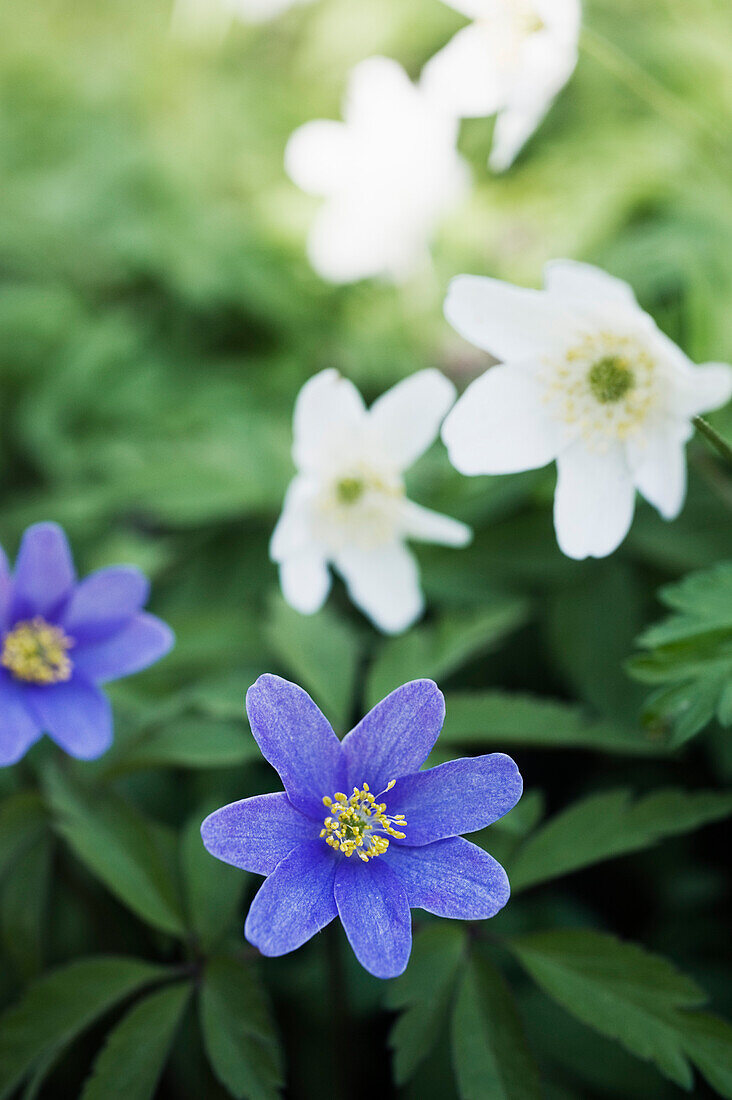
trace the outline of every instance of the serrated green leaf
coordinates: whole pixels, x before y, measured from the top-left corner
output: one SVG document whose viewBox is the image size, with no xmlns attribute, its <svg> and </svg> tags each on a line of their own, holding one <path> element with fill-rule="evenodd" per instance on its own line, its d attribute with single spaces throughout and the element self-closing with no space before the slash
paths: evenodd
<svg viewBox="0 0 732 1100">
<path fill-rule="evenodd" d="M 176 983 L 150 994 L 136 1004 L 110 1033 L 83 1088 L 80 1100 L 152 1100 L 176 1032 L 192 990 L 191 983 Z"/>
<path fill-rule="evenodd" d="M 210 948 L 233 921 L 241 903 L 247 876 L 244 872 L 211 856 L 206 850 L 201 839 L 200 826 L 206 814 L 201 812 L 194 815 L 182 831 L 180 854 L 184 890 L 191 927 L 198 936 L 205 949 Z"/>
<path fill-rule="evenodd" d="M 722 724 L 732 724 L 732 706 L 729 702 L 732 679 L 732 562 L 723 562 L 708 570 L 689 575 L 678 584 L 665 587 L 659 594 L 660 598 L 677 612 L 642 633 L 636 642 L 647 651 L 634 657 L 627 663 L 633 677 L 643 682 L 662 686 L 647 700 L 644 710 L 644 723 L 650 728 L 671 729 L 673 745 L 681 745 L 705 728 L 716 715 Z"/>
<path fill-rule="evenodd" d="M 732 1024 L 706 1012 L 683 1014 L 680 1026 L 685 1051 L 712 1087 L 723 1097 L 732 1098 Z"/>
<path fill-rule="evenodd" d="M 638 947 L 598 932 L 583 930 L 561 930 L 514 938 L 509 945 L 525 968 L 544 991 L 584 1023 L 617 1040 L 637 1057 L 654 1061 L 660 1071 L 683 1088 L 690 1088 L 692 1075 L 684 1051 L 677 1009 L 700 1006 L 706 998 L 695 983 L 678 972 L 669 962 Z"/>
<path fill-rule="evenodd" d="M 456 1080 L 461 1100 L 540 1100 L 541 1092 L 538 1071 L 528 1047 L 519 1015 L 511 993 L 500 973 L 484 958 L 474 954 L 463 972 L 452 1015 L 452 1049 Z"/>
<path fill-rule="evenodd" d="M 575 803 L 553 817 L 526 840 L 511 863 L 509 870 L 513 891 L 517 891 L 604 860 L 652 846 L 664 838 L 689 831 L 732 815 L 732 794 L 716 792 L 687 792 L 671 789 L 654 792 L 634 801 L 631 792 L 621 789 L 590 796 Z"/>
<path fill-rule="evenodd" d="M 203 1039 L 209 1061 L 216 1077 L 235 1097 L 250 1100 L 275 1100 L 279 1095 L 283 1080 L 279 1045 L 267 1002 L 252 967 L 237 959 L 222 956 L 209 961 L 205 970 L 200 999 L 200 1016 Z"/>
<path fill-rule="evenodd" d="M 313 696 L 338 733 L 345 733 L 349 727 L 360 648 L 354 632 L 330 610 L 326 609 L 313 616 L 304 616 L 290 608 L 279 595 L 270 602 L 270 617 L 266 630 L 270 646 L 284 666 Z"/>
<path fill-rule="evenodd" d="M 427 677 L 440 681 L 499 642 L 507 635 L 525 623 L 529 613 L 528 601 L 515 597 L 494 597 L 489 605 L 477 612 L 457 614 L 442 618 L 435 623 L 413 629 L 408 633 L 384 643 L 370 671 L 367 684 L 367 706 L 373 706 L 398 686 L 412 679 Z"/>
<path fill-rule="evenodd" d="M 101 956 L 74 962 L 41 977 L 30 986 L 18 1004 L 10 1008 L 0 1019 L 0 1100 L 8 1096 L 39 1061 L 49 1059 L 52 1054 L 67 1045 L 96 1019 L 116 1004 L 144 986 L 166 975 L 165 968 L 124 957 Z"/>
<path fill-rule="evenodd" d="M 664 753 L 664 746 L 657 737 L 653 739 L 639 729 L 635 731 L 616 724 L 591 718 L 582 708 L 568 703 L 522 694 L 492 690 L 477 692 L 448 692 L 446 697 L 447 711 L 440 742 L 470 746 L 490 745 L 540 747 L 577 748 L 634 755 L 651 755 Z"/>
<path fill-rule="evenodd" d="M 176 871 L 175 837 L 171 831 L 146 817 L 110 792 L 96 795 L 75 788 L 55 773 L 46 776 L 46 787 L 54 814 L 54 826 L 76 855 L 97 878 L 124 904 L 144 920 L 165 932 L 177 935 L 185 934 L 185 922 Z"/>
<path fill-rule="evenodd" d="M 402 1085 L 410 1079 L 431 1050 L 445 1021 L 458 970 L 464 955 L 466 939 L 462 927 L 447 924 L 430 926 L 415 937 L 411 958 L 406 972 L 390 984 L 386 991 L 385 1005 L 393 1010 L 404 1010 L 390 1032 L 389 1044 L 394 1053 L 394 1079 L 397 1085 Z"/>
</svg>

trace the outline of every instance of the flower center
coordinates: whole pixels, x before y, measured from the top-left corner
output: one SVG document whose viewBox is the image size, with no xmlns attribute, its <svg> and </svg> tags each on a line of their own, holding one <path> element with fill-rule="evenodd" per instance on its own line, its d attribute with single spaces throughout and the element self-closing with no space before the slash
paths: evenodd
<svg viewBox="0 0 732 1100">
<path fill-rule="evenodd" d="M 346 477 L 337 482 L 335 489 L 336 496 L 339 502 L 345 505 L 349 505 L 355 503 L 363 494 L 366 488 L 364 480 L 357 477 Z"/>
<path fill-rule="evenodd" d="M 66 681 L 71 678 L 73 666 L 66 652 L 75 644 L 60 627 L 50 625 L 40 616 L 28 621 L 21 621 L 4 637 L 0 664 L 9 670 L 15 679 L 38 685 L 48 685 Z"/>
<path fill-rule="evenodd" d="M 330 812 L 325 819 L 320 835 L 329 846 L 349 857 L 356 853 L 361 860 L 365 862 L 384 853 L 389 847 L 389 837 L 403 839 L 406 833 L 396 830 L 395 825 L 400 829 L 407 823 L 402 814 L 390 816 L 386 815 L 386 803 L 378 803 L 375 796 L 370 792 L 368 783 L 364 783 L 362 789 L 355 787 L 349 799 L 344 793 L 338 792 L 332 798 L 325 796 L 323 802 Z M 390 790 L 396 782 L 391 779 L 382 794 Z"/>
<path fill-rule="evenodd" d="M 591 450 L 602 451 L 615 442 L 623 442 L 641 430 L 648 417 L 664 403 L 664 393 L 667 389 L 664 364 L 655 358 L 645 341 L 635 336 L 609 331 L 599 331 L 588 334 L 568 350 L 562 359 L 546 358 L 537 376 L 543 390 L 543 400 L 551 417 L 562 426 L 569 441 L 580 437 Z"/>
<path fill-rule="evenodd" d="M 621 400 L 635 384 L 634 375 L 626 359 L 618 356 L 607 356 L 597 361 L 591 368 L 588 374 L 589 386 L 597 400 L 602 403 L 613 403 Z"/>
</svg>

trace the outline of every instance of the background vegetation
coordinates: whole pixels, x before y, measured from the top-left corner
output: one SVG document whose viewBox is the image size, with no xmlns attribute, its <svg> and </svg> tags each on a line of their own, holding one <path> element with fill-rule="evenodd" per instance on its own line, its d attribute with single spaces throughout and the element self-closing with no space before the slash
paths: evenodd
<svg viewBox="0 0 732 1100">
<path fill-rule="evenodd" d="M 430 613 L 407 637 L 384 640 L 347 603 L 339 586 L 325 611 L 307 620 L 284 606 L 266 547 L 290 475 L 290 415 L 298 387 L 319 368 L 336 365 L 372 398 L 409 372 L 434 364 L 463 385 L 487 364 L 442 321 L 441 303 L 449 276 L 469 270 L 538 286 L 543 261 L 562 255 L 593 261 L 628 280 L 664 329 L 696 360 L 732 360 L 732 26 L 727 0 L 593 0 L 585 5 L 586 36 L 576 75 L 511 173 L 496 179 L 485 172 L 491 122 L 465 123 L 460 146 L 474 167 L 475 191 L 435 244 L 435 267 L 400 290 L 374 283 L 331 289 L 308 270 L 302 242 L 314 205 L 285 179 L 281 159 L 287 135 L 308 117 L 336 117 L 348 68 L 373 52 L 398 58 L 414 76 L 461 20 L 437 0 L 322 0 L 260 27 L 235 26 L 223 41 L 173 39 L 164 0 L 11 0 L 0 11 L 0 487 L 0 543 L 12 554 L 27 523 L 53 518 L 66 526 L 83 571 L 121 561 L 137 563 L 154 578 L 153 609 L 176 629 L 178 647 L 159 667 L 113 689 L 118 734 L 114 749 L 94 765 L 61 760 L 48 741 L 0 778 L 0 1001 L 0 1098 L 23 1083 L 24 1097 L 144 1098 L 155 1095 L 184 1099 L 327 1094 L 475 1100 L 673 1098 L 696 1077 L 696 1095 L 732 1095 L 732 1030 L 717 1017 L 731 1014 L 729 857 L 722 820 L 732 813 L 732 593 L 730 472 L 701 439 L 690 445 L 690 500 L 672 526 L 642 504 L 628 542 L 610 560 L 574 563 L 557 551 L 550 520 L 554 470 L 500 478 L 460 478 L 439 446 L 415 469 L 410 495 L 476 527 L 469 550 L 419 549 Z M 414 958 L 404 978 L 383 984 L 360 971 L 335 926 L 290 958 L 260 961 L 242 938 L 243 911 L 259 880 L 218 864 L 201 849 L 197 825 L 212 807 L 278 786 L 255 746 L 241 709 L 245 688 L 265 669 L 306 685 L 341 733 L 387 690 L 413 676 L 434 676 L 448 695 L 442 757 L 502 748 L 517 758 L 529 792 L 512 815 L 477 838 L 508 865 L 515 896 L 501 916 L 477 929 L 416 914 Z M 732 407 L 713 421 L 732 437 Z"/>
</svg>

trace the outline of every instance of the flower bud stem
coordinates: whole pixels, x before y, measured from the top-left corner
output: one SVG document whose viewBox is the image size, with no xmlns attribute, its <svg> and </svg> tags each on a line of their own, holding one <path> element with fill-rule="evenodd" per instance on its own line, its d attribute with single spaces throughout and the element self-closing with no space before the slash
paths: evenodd
<svg viewBox="0 0 732 1100">
<path fill-rule="evenodd" d="M 697 415 L 693 419 L 693 423 L 699 432 L 704 435 L 709 442 L 726 462 L 732 465 L 732 446 L 702 417 Z"/>
</svg>

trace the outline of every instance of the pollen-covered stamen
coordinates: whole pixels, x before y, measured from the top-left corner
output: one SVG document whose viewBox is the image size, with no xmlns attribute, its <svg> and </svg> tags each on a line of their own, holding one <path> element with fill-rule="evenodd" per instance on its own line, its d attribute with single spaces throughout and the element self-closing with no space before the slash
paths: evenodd
<svg viewBox="0 0 732 1100">
<path fill-rule="evenodd" d="M 67 652 L 75 643 L 60 627 L 49 624 L 39 616 L 31 620 L 19 622 L 4 636 L 0 664 L 9 670 L 16 680 L 39 685 L 49 685 L 67 681 L 71 678 L 73 666 Z"/>
<path fill-rule="evenodd" d="M 407 823 L 403 814 L 386 815 L 386 803 L 379 803 L 370 791 L 368 783 L 364 783 L 361 789 L 355 787 L 350 798 L 338 791 L 332 799 L 327 796 L 323 798 L 324 805 L 330 810 L 320 834 L 329 846 L 349 857 L 355 853 L 364 862 L 384 853 L 389 847 L 389 837 L 403 840 L 406 834 L 400 831 Z M 396 782 L 392 779 L 381 794 L 388 792 Z"/>
<path fill-rule="evenodd" d="M 543 389 L 543 400 L 551 417 L 563 427 L 568 439 L 581 438 L 591 450 L 602 451 L 614 442 L 625 441 L 642 428 L 648 417 L 663 406 L 664 396 L 668 389 L 664 364 L 658 361 L 646 341 L 635 336 L 609 331 L 598 331 L 587 335 L 567 350 L 562 358 L 546 357 L 536 378 Z"/>
</svg>

